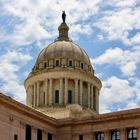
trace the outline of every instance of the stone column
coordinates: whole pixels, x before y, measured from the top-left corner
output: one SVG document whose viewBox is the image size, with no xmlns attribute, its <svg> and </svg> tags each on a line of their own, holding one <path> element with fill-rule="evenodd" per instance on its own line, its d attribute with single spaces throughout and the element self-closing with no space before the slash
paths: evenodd
<svg viewBox="0 0 140 140">
<path fill-rule="evenodd" d="M 120 139 L 123 140 L 127 140 L 127 133 L 125 128 L 124 128 L 120 130 Z"/>
<path fill-rule="evenodd" d="M 27 105 L 32 106 L 33 105 L 32 102 L 33 98 L 32 100 L 33 88 L 33 87 L 34 86 L 30 85 L 27 91 L 28 91 L 28 92 L 27 96 L 28 94 L 27 99 Z"/>
<path fill-rule="evenodd" d="M 39 99 L 40 101 L 39 89 L 39 81 L 37 81 L 37 107 L 38 107 L 40 103 Z"/>
<path fill-rule="evenodd" d="M 36 82 L 34 83 L 34 87 L 33 98 L 34 98 L 33 101 L 34 101 L 33 104 L 34 108 L 36 105 Z"/>
<path fill-rule="evenodd" d="M 90 103 L 91 105 L 90 98 L 91 98 L 90 95 L 91 95 L 90 92 L 91 94 L 90 89 L 90 83 L 88 83 L 88 106 L 90 109 Z"/>
<path fill-rule="evenodd" d="M 60 89 L 59 100 L 59 104 L 62 104 L 63 91 L 63 78 L 60 78 Z"/>
<path fill-rule="evenodd" d="M 93 110 L 93 85 L 91 85 L 91 106 L 90 106 Z"/>
<path fill-rule="evenodd" d="M 82 100 L 83 95 L 83 82 L 84 81 L 80 80 L 80 105 L 84 104 L 83 103 L 83 100 L 82 102 L 83 99 Z"/>
<path fill-rule="evenodd" d="M 48 103 L 48 79 L 46 79 L 45 82 L 45 105 L 49 104 Z"/>
<path fill-rule="evenodd" d="M 31 101 L 31 106 L 33 106 L 34 94 L 33 96 L 34 92 L 34 86 L 32 84 L 32 88 Z"/>
<path fill-rule="evenodd" d="M 66 105 L 68 101 L 67 97 L 68 99 L 68 78 L 65 78 L 65 89 L 64 102 L 65 106 Z"/>
<path fill-rule="evenodd" d="M 52 103 L 52 93 L 53 95 L 52 90 L 52 80 L 54 79 L 50 78 L 49 81 L 49 104 L 51 107 Z"/>
<path fill-rule="evenodd" d="M 75 79 L 75 104 L 78 104 L 78 79 Z"/>
<path fill-rule="evenodd" d="M 99 109 L 99 91 L 96 87 L 96 97 L 95 95 L 96 99 L 95 97 L 96 101 L 96 110 L 98 113 Z"/>
<path fill-rule="evenodd" d="M 93 86 L 93 108 L 96 112 L 96 88 L 97 87 Z"/>
<path fill-rule="evenodd" d="M 108 130 L 104 132 L 104 140 L 110 140 L 111 138 L 110 139 L 110 134 Z"/>
</svg>

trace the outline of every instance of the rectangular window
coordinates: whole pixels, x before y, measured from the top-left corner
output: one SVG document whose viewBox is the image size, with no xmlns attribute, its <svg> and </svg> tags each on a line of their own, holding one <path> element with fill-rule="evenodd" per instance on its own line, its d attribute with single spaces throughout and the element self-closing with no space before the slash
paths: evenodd
<svg viewBox="0 0 140 140">
<path fill-rule="evenodd" d="M 59 90 L 55 90 L 55 103 L 59 103 Z"/>
<path fill-rule="evenodd" d="M 96 140 L 104 140 L 104 133 L 103 132 L 99 132 L 95 134 Z"/>
<path fill-rule="evenodd" d="M 81 65 L 81 69 L 84 69 L 84 66 L 82 62 Z"/>
<path fill-rule="evenodd" d="M 38 129 L 37 130 L 37 140 L 42 140 L 42 130 Z"/>
<path fill-rule="evenodd" d="M 68 90 L 68 103 L 71 104 L 72 102 L 72 90 Z"/>
<path fill-rule="evenodd" d="M 137 140 L 137 129 L 133 128 L 132 129 L 128 129 L 127 132 L 127 134 L 128 140 Z"/>
<path fill-rule="evenodd" d="M 52 134 L 50 133 L 48 133 L 48 140 L 52 140 Z"/>
<path fill-rule="evenodd" d="M 83 140 L 83 135 L 79 135 L 79 140 Z"/>
<path fill-rule="evenodd" d="M 31 126 L 30 125 L 26 125 L 26 137 L 25 135 L 26 140 L 31 140 Z"/>
<path fill-rule="evenodd" d="M 120 140 L 120 131 L 112 131 L 111 134 L 111 140 Z"/>
<path fill-rule="evenodd" d="M 58 68 L 59 64 L 59 60 L 56 60 L 56 65 Z"/>
<path fill-rule="evenodd" d="M 14 140 L 18 140 L 18 135 L 16 133 L 14 136 Z"/>
<path fill-rule="evenodd" d="M 69 60 L 69 66 L 72 67 L 72 60 Z"/>
</svg>

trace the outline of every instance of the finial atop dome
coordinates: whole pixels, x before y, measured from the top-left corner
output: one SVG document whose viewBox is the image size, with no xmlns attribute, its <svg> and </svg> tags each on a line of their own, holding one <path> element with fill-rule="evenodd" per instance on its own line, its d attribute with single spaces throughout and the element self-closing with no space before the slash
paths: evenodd
<svg viewBox="0 0 140 140">
<path fill-rule="evenodd" d="M 66 16 L 65 11 L 61 11 L 63 12 L 62 15 L 62 19 L 63 21 L 58 28 L 59 32 L 59 35 L 58 40 L 63 40 L 68 41 L 69 40 L 68 33 L 69 28 L 65 21 L 66 21 Z"/>
</svg>

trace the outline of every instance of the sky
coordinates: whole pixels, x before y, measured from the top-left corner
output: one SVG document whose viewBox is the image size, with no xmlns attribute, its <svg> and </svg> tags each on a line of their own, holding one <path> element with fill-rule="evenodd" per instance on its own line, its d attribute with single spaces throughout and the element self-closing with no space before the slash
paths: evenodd
<svg viewBox="0 0 140 140">
<path fill-rule="evenodd" d="M 26 97 L 26 92 L 24 88 L 24 81 L 33 68 L 37 57 L 40 51 L 54 41 L 58 36 L 58 27 L 62 21 L 61 16 L 63 10 L 65 10 L 67 15 L 66 20 L 67 23 L 70 28 L 69 33 L 70 38 L 82 48 L 86 51 L 90 58 L 93 67 L 95 71 L 95 75 L 101 79 L 103 86 L 100 93 L 100 113 L 105 113 L 140 107 L 140 0 L 64 0 L 0 0 L 0 91 L 6 95 L 10 96 L 20 102 L 25 103 Z"/>
</svg>

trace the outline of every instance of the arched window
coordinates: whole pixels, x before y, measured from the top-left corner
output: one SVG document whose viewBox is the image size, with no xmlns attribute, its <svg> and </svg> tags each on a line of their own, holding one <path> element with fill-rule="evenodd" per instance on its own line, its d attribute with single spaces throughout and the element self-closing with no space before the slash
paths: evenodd
<svg viewBox="0 0 140 140">
<path fill-rule="evenodd" d="M 59 90 L 55 90 L 55 103 L 59 103 Z"/>
<path fill-rule="evenodd" d="M 72 90 L 68 90 L 68 103 L 71 104 L 72 102 Z"/>
</svg>

